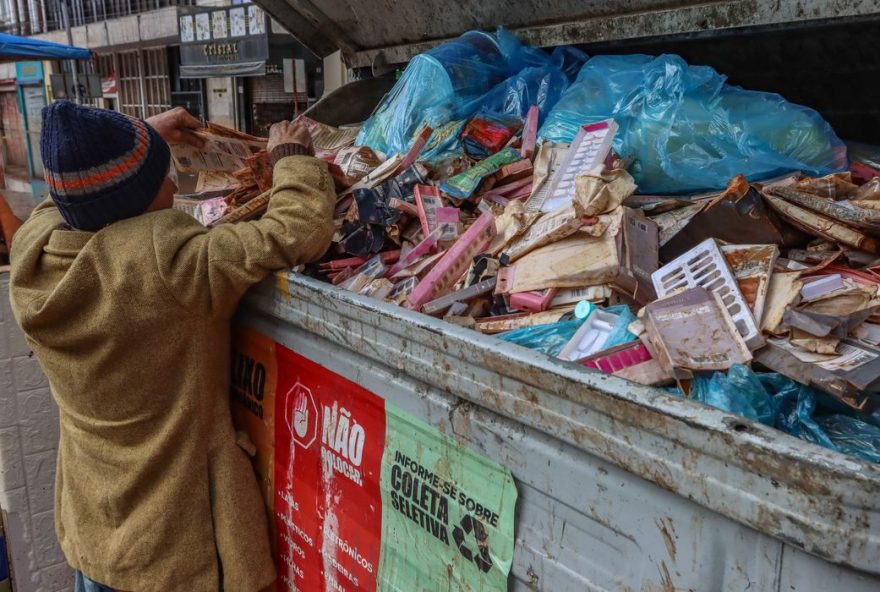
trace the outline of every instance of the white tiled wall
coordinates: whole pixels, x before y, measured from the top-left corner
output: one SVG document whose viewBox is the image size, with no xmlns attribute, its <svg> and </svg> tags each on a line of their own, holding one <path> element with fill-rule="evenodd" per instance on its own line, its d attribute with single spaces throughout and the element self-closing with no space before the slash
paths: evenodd
<svg viewBox="0 0 880 592">
<path fill-rule="evenodd" d="M 65 561 L 56 540 L 53 518 L 53 492 L 58 434 L 58 410 L 50 394 L 46 380 L 12 317 L 8 295 L 9 273 L 0 273 L 0 506 L 6 515 L 7 543 L 11 555 L 15 592 L 67 592 L 72 589 L 72 573 Z"/>
</svg>

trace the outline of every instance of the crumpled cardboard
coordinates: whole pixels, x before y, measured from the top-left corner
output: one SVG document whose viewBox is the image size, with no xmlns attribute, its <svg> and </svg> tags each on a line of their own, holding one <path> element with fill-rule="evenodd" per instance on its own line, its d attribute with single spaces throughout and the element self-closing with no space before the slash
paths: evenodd
<svg viewBox="0 0 880 592">
<path fill-rule="evenodd" d="M 809 178 L 798 181 L 795 187 L 799 190 L 821 197 L 836 200 L 844 199 L 853 194 L 859 187 L 852 182 L 852 174 L 848 172 L 834 173 L 821 178 Z"/>
<path fill-rule="evenodd" d="M 802 348 L 807 351 L 819 354 L 830 355 L 836 355 L 836 350 L 840 342 L 840 338 L 830 337 L 819 337 L 798 329 L 792 329 L 790 336 L 790 341 L 792 344 Z"/>
<path fill-rule="evenodd" d="M 588 174 L 575 177 L 575 200 L 582 206 L 582 215 L 591 217 L 610 213 L 619 208 L 627 198 L 633 194 L 637 187 L 631 175 L 626 170 L 618 169 L 599 175 Z"/>
<path fill-rule="evenodd" d="M 342 175 L 342 180 L 346 187 L 350 187 L 382 164 L 382 160 L 379 157 L 371 148 L 364 146 L 345 148 L 339 151 L 334 159 L 333 163 L 338 166 Z"/>
<path fill-rule="evenodd" d="M 539 248 L 522 257 L 513 266 L 505 268 L 512 277 L 504 290 L 509 293 L 542 290 L 548 288 L 570 288 L 604 284 L 614 279 L 618 270 L 618 259 L 616 241 L 616 233 L 620 226 L 620 217 L 610 223 L 605 233 L 599 237 L 594 237 L 578 232 L 566 238 Z"/>
<path fill-rule="evenodd" d="M 832 292 L 814 301 L 802 303 L 795 308 L 790 308 L 784 313 L 783 322 L 786 326 L 817 338 L 829 338 L 844 339 L 856 328 L 868 319 L 880 306 L 880 300 L 877 296 L 878 286 L 857 283 L 852 280 L 844 280 L 844 288 Z"/>
<path fill-rule="evenodd" d="M 543 215 L 534 222 L 530 226 L 519 238 L 504 251 L 511 261 L 515 261 L 535 249 L 562 239 L 572 234 L 582 226 L 582 220 L 581 207 L 575 202 Z"/>
<path fill-rule="evenodd" d="M 511 201 L 504 209 L 503 213 L 496 217 L 496 222 L 497 234 L 487 250 L 487 252 L 494 256 L 498 255 L 515 239 L 528 229 L 533 222 L 539 218 L 540 214 L 535 212 L 529 213 L 525 212 L 523 203 L 520 201 Z"/>
<path fill-rule="evenodd" d="M 775 272 L 771 276 L 761 324 L 761 331 L 772 334 L 779 334 L 784 314 L 789 306 L 796 304 L 800 299 L 800 294 L 804 283 L 800 280 L 801 272 Z"/>
</svg>

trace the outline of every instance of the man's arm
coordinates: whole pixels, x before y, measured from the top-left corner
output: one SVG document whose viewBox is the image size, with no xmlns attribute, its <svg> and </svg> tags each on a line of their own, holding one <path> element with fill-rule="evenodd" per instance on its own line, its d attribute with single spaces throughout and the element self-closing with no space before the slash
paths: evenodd
<svg viewBox="0 0 880 592">
<path fill-rule="evenodd" d="M 267 213 L 258 221 L 222 225 L 209 231 L 195 224 L 173 229 L 163 224 L 156 224 L 153 237 L 160 273 L 173 295 L 187 308 L 219 316 L 231 316 L 244 292 L 271 272 L 317 259 L 327 250 L 333 231 L 332 217 L 335 201 L 335 191 L 325 163 L 310 156 L 311 140 L 304 128 L 284 122 L 274 125 L 270 133 L 269 147 L 275 161 L 272 195 Z"/>
<path fill-rule="evenodd" d="M 200 149 L 204 144 L 204 140 L 192 132 L 203 127 L 200 121 L 191 115 L 181 106 L 151 117 L 145 120 L 168 144 L 186 143 Z"/>
</svg>

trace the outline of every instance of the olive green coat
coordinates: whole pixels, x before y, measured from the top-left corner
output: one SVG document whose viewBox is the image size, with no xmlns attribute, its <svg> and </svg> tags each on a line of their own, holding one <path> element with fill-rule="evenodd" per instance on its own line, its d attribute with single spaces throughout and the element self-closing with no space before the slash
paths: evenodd
<svg viewBox="0 0 880 592">
<path fill-rule="evenodd" d="M 276 576 L 270 554 L 266 513 L 248 456 L 237 444 L 228 404 L 230 365 L 230 319 L 245 291 L 271 272 L 319 258 L 327 248 L 332 233 L 333 185 L 325 164 L 308 156 L 283 157 L 275 166 L 275 185 L 269 210 L 261 220 L 207 230 L 185 213 L 168 209 L 117 222 L 94 233 L 68 230 L 50 199 L 40 205 L 15 236 L 11 259 L 11 297 L 14 313 L 49 380 L 60 409 L 61 433 L 58 457 L 55 516 L 58 539 L 69 563 L 92 579 L 113 588 L 135 592 L 218 592 L 221 570 L 225 592 L 255 592 L 270 584 Z"/>
</svg>

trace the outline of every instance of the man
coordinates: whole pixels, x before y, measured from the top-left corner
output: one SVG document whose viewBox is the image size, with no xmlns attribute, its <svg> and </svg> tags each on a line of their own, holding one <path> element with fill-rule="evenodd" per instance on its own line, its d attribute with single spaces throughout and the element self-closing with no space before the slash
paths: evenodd
<svg viewBox="0 0 880 592">
<path fill-rule="evenodd" d="M 248 457 L 237 442 L 228 407 L 230 320 L 244 291 L 274 271 L 316 259 L 326 251 L 332 233 L 333 185 L 325 164 L 313 157 L 308 131 L 287 122 L 272 127 L 268 148 L 275 163 L 271 205 L 261 220 L 208 230 L 184 213 L 171 209 L 175 187 L 169 176 L 170 152 L 165 140 L 198 142 L 190 131 L 199 123 L 179 110 L 145 122 L 107 111 L 57 101 L 44 110 L 41 152 L 52 197 L 38 206 L 16 235 L 12 252 L 11 298 L 15 315 L 47 376 L 60 410 L 61 425 L 55 505 L 57 534 L 66 557 L 76 571 L 81 590 L 252 592 L 268 587 L 276 577 L 270 554 L 265 509 Z"/>
</svg>

